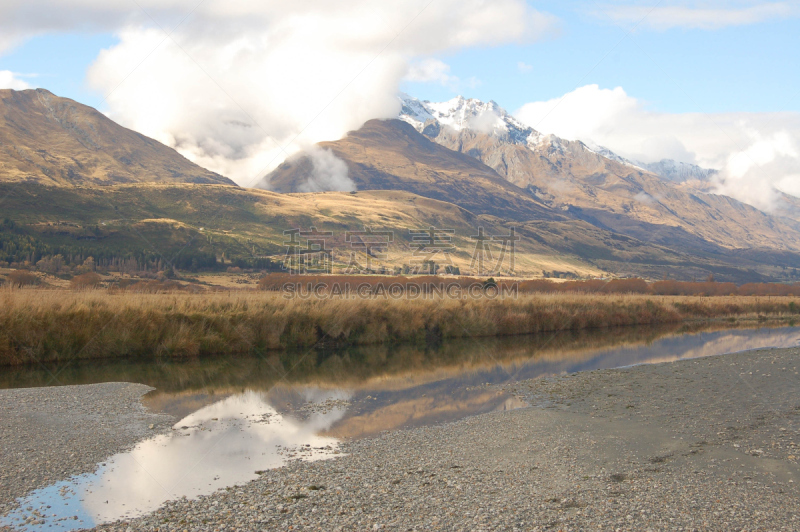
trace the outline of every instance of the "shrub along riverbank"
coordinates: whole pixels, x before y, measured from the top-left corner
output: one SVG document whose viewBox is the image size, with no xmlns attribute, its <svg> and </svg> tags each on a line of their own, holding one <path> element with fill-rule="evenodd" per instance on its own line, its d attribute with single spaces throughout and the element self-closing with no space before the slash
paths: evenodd
<svg viewBox="0 0 800 532">
<path fill-rule="evenodd" d="M 246 354 L 285 349 L 409 342 L 430 343 L 446 338 L 503 336 L 563 330 L 724 319 L 800 319 L 800 297 L 766 297 L 739 296 L 707 297 L 561 293 L 521 294 L 516 299 L 395 299 L 284 299 L 280 293 L 260 292 L 137 294 L 99 290 L 77 291 L 55 290 L 0 290 L 0 364 L 11 365 L 73 359 L 163 357 L 193 357 L 218 354 Z"/>
</svg>

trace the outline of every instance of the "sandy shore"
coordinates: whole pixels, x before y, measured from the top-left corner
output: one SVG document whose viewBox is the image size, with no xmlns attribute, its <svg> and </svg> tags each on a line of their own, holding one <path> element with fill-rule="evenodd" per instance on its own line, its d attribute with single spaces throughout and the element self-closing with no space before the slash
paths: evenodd
<svg viewBox="0 0 800 532">
<path fill-rule="evenodd" d="M 800 530 L 800 349 L 764 350 L 672 363 L 583 373 L 519 383 L 507 388 L 533 405 L 529 408 L 474 417 L 446 425 L 396 432 L 343 445 L 348 456 L 317 463 L 298 462 L 264 473 L 258 480 L 196 500 L 171 502 L 149 516 L 100 528 L 117 530 L 403 530 Z M 36 426 L 52 415 L 52 403 L 36 401 L 37 394 L 51 391 L 3 391 L 2 433 L 4 450 L 9 432 L 17 432 L 12 449 L 23 453 L 30 423 Z M 73 440 L 59 444 L 62 452 L 48 457 L 51 469 L 36 468 L 38 482 L 48 483 L 76 467 L 90 467 L 90 450 L 85 461 L 74 467 L 71 448 L 91 448 L 85 441 L 93 409 L 102 420 L 106 402 L 84 407 L 87 421 L 63 423 L 57 433 Z M 23 462 L 5 451 L 0 464 L 3 477 L 2 505 L 24 489 L 5 488 Z M 26 415 L 9 406 L 15 394 L 30 394 Z M 120 406 L 146 417 L 134 400 Z M 52 470 L 56 473 L 45 482 L 42 475 Z M 40 453 L 50 444 L 36 443 Z M 34 434 L 48 436 L 40 427 Z M 108 454 L 116 443 L 109 441 Z"/>
</svg>

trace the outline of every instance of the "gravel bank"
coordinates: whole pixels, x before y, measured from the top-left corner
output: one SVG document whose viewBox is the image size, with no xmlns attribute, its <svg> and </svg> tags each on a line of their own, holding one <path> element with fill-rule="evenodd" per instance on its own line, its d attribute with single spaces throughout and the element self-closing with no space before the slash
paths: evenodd
<svg viewBox="0 0 800 532">
<path fill-rule="evenodd" d="M 800 530 L 800 374 L 800 349 L 759 351 L 672 363 L 590 372 L 524 382 L 505 388 L 535 406 L 528 408 L 474 417 L 446 425 L 389 433 L 378 438 L 344 444 L 345 457 L 316 463 L 294 462 L 281 469 L 264 472 L 258 480 L 193 501 L 177 500 L 142 518 L 99 528 L 103 530 L 590 530 Z M 145 387 L 130 387 L 126 400 L 114 399 L 125 385 L 104 385 L 112 388 L 94 387 L 96 394 L 90 401 L 79 386 L 72 395 L 65 389 L 8 392 L 22 395 L 32 405 L 12 408 L 4 396 L 2 418 L 26 433 L 13 440 L 17 453 L 34 446 L 50 458 L 53 472 L 91 470 L 102 452 L 93 450 L 94 435 L 125 439 L 115 432 L 127 430 L 132 441 L 146 433 L 150 417 L 138 409 L 142 422 L 112 424 L 114 417 L 105 410 L 128 412 Z M 42 396 L 62 390 L 58 409 L 47 408 L 47 412 L 76 412 L 84 419 L 64 421 L 53 430 L 47 420 L 39 420 Z M 3 477 L 13 478 L 12 459 L 21 468 L 23 460 L 3 453 Z M 4 451 L 12 434 L 3 426 Z M 56 474 L 38 465 L 39 476 Z M 26 425 L 33 419 L 36 432 Z M 71 401 L 72 408 L 59 405 Z"/>
<path fill-rule="evenodd" d="M 139 399 L 152 388 L 139 384 L 109 383 L 97 385 L 0 390 L 0 486 L 0 516 L 15 506 L 15 499 L 37 488 L 43 487 L 77 474 L 93 472 L 101 461 L 159 430 L 167 430 L 172 421 L 168 416 L 148 414 Z"/>
<path fill-rule="evenodd" d="M 594 372 L 525 382 L 508 388 L 536 407 L 474 417 L 447 425 L 397 432 L 343 446 L 349 456 L 318 463 L 293 463 L 282 469 L 269 471 L 253 482 L 196 500 L 171 502 L 154 514 L 129 522 L 102 527 L 107 530 L 577 530 L 800 530 L 800 470 L 798 463 L 800 436 L 800 349 L 760 351 L 673 363 Z"/>
</svg>

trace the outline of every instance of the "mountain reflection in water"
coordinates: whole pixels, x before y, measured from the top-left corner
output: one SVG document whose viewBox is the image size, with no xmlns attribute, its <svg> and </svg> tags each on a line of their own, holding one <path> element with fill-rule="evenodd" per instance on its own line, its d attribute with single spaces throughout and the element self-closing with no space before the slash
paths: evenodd
<svg viewBox="0 0 800 532">
<path fill-rule="evenodd" d="M 590 334 L 526 336 L 513 338 L 447 342 L 436 348 L 377 348 L 313 354 L 313 362 L 303 374 L 281 381 L 247 382 L 242 388 L 264 390 L 272 405 L 280 411 L 289 413 L 299 411 L 311 390 L 334 390 L 350 394 L 350 404 L 344 416 L 326 429 L 325 434 L 341 438 L 358 438 L 372 436 L 382 431 L 440 423 L 486 412 L 516 408 L 524 405 L 510 395 L 498 391 L 495 385 L 543 376 L 715 355 L 765 347 L 788 347 L 800 345 L 800 328 L 739 329 L 685 333 L 666 332 L 650 329 L 612 329 Z M 153 410 L 181 416 L 222 396 L 239 393 L 242 389 L 226 384 L 215 386 L 211 381 L 201 390 L 158 390 L 145 397 L 145 404 Z"/>
<path fill-rule="evenodd" d="M 388 430 L 436 424 L 488 412 L 523 407 L 523 403 L 494 386 L 548 375 L 678 360 L 769 347 L 792 347 L 800 345 L 800 327 L 713 330 L 707 327 L 697 330 L 674 328 L 625 328 L 505 338 L 454 340 L 435 346 L 372 347 L 303 353 L 283 353 L 251 358 L 219 358 L 183 361 L 148 361 L 75 364 L 60 372 L 59 381 L 64 384 L 129 381 L 143 383 L 157 388 L 143 399 L 148 408 L 181 418 L 170 434 L 157 436 L 139 443 L 132 451 L 118 454 L 101 464 L 95 473 L 76 477 L 36 491 L 21 501 L 21 508 L 0 522 L 24 530 L 73 530 L 153 511 L 165 501 L 184 496 L 191 498 L 256 478 L 256 471 L 280 466 L 288 459 L 316 460 L 336 455 L 339 440 L 366 437 Z M 0 386 L 35 386 L 48 382 L 50 368 L 15 368 L 0 376 Z"/>
</svg>

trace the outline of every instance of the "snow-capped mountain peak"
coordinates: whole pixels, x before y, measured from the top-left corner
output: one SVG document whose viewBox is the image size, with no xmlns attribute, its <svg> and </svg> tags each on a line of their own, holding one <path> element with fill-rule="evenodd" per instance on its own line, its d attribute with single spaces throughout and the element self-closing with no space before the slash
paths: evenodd
<svg viewBox="0 0 800 532">
<path fill-rule="evenodd" d="M 433 124 L 433 131 L 438 131 L 438 126 L 445 126 L 457 131 L 470 130 L 491 135 L 503 141 L 525 146 L 535 151 L 544 148 L 551 151 L 564 152 L 564 140 L 554 135 L 545 135 L 522 123 L 493 101 L 484 102 L 480 100 L 458 96 L 448 101 L 438 102 L 423 101 L 402 93 L 399 98 L 403 107 L 398 117 L 413 126 L 419 131 L 426 134 L 431 130 L 425 128 Z M 668 160 L 651 163 L 645 163 L 623 157 L 605 147 L 589 142 L 579 142 L 585 149 L 602 157 L 637 170 L 655 174 L 675 183 L 682 183 L 693 180 L 705 181 L 716 172 L 692 164 Z"/>
<path fill-rule="evenodd" d="M 650 163 L 644 165 L 645 169 L 675 183 L 683 183 L 695 181 L 700 182 L 706 182 L 719 172 L 716 170 L 703 168 L 697 165 L 677 161 L 669 159 L 665 159 L 658 162 Z"/>
<path fill-rule="evenodd" d="M 403 93 L 398 96 L 402 106 L 399 118 L 407 122 L 420 131 L 424 124 L 429 120 L 436 120 L 426 106 L 429 102 L 424 102 Z"/>
<path fill-rule="evenodd" d="M 624 165 L 644 171 L 648 171 L 644 164 L 639 162 L 628 159 L 617 154 L 608 148 L 589 142 L 585 142 L 584 145 L 591 151 L 608 159 Z"/>
<path fill-rule="evenodd" d="M 513 143 L 526 145 L 539 142 L 543 137 L 540 133 L 525 125 L 516 119 L 494 101 L 484 102 L 480 100 L 458 96 L 448 101 L 435 103 L 427 101 L 422 101 L 404 94 L 400 94 L 402 108 L 399 118 L 409 123 L 421 132 L 429 119 L 458 131 L 469 129 L 501 137 L 507 137 Z"/>
<path fill-rule="evenodd" d="M 694 164 L 676 161 L 671 159 L 663 159 L 659 161 L 650 163 L 645 163 L 641 161 L 628 159 L 619 155 L 605 147 L 589 143 L 585 143 L 590 150 L 604 157 L 622 164 L 661 176 L 663 178 L 674 183 L 680 184 L 690 181 L 706 181 L 718 172 L 712 169 L 707 169 Z"/>
</svg>

